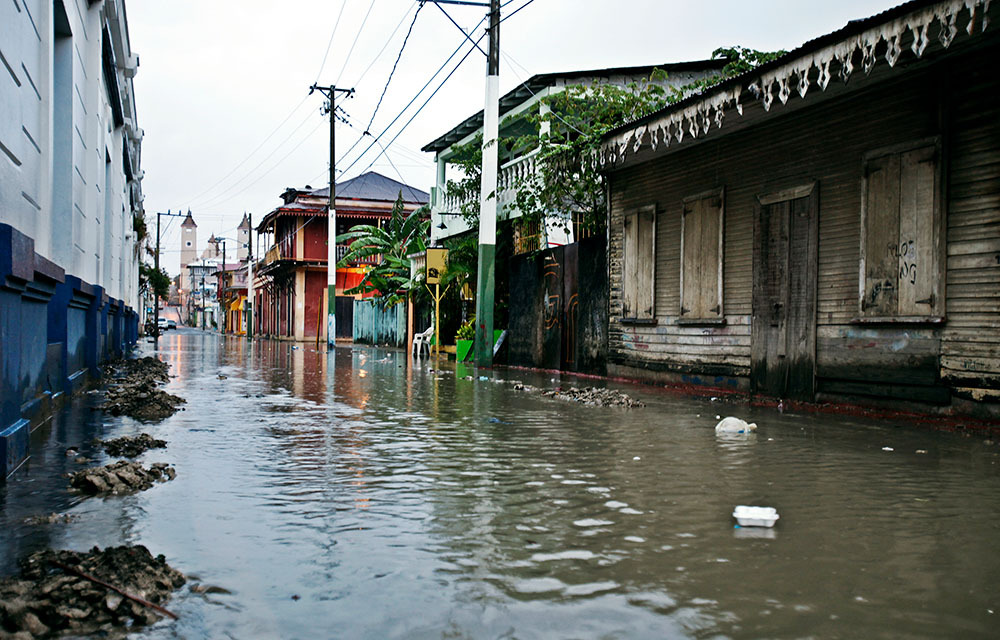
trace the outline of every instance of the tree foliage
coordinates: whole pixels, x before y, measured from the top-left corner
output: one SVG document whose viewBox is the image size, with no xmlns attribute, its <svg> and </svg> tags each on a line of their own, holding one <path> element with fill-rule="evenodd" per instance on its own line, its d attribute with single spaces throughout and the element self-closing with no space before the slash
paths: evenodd
<svg viewBox="0 0 1000 640">
<path fill-rule="evenodd" d="M 171 280 L 167 272 L 161 267 L 158 272 L 154 266 L 145 263 L 141 263 L 139 267 L 139 276 L 140 294 L 150 290 L 153 294 L 162 299 L 168 298 Z"/>
<path fill-rule="evenodd" d="M 638 119 L 784 54 L 784 51 L 766 52 L 735 46 L 716 49 L 712 58 L 729 60 L 719 74 L 679 87 L 666 87 L 667 73 L 656 68 L 648 79 L 623 86 L 608 84 L 574 85 L 542 99 L 547 112 L 532 111 L 524 115 L 535 131 L 541 131 L 541 124 L 548 124 L 548 134 L 501 139 L 500 144 L 520 155 L 535 153 L 535 171 L 526 175 L 515 185 L 514 206 L 526 221 L 540 220 L 550 213 L 560 214 L 566 220 L 577 214 L 585 226 L 600 232 L 606 222 L 606 199 L 603 178 L 596 160 L 602 139 L 613 128 Z M 449 192 L 464 203 L 460 212 L 471 225 L 478 224 L 482 153 L 482 136 L 466 144 L 453 147 L 454 154 L 449 162 L 461 170 L 463 178 L 448 181 Z"/>
<path fill-rule="evenodd" d="M 424 207 L 405 213 L 401 192 L 394 204 L 391 215 L 383 226 L 369 225 L 356 225 L 348 232 L 337 237 L 336 243 L 350 243 L 349 249 L 337 266 L 343 267 L 354 261 L 378 256 L 381 260 L 369 270 L 357 286 L 344 292 L 352 295 L 374 293 L 379 305 L 389 307 L 404 301 L 420 284 L 410 279 L 410 261 L 408 255 L 424 251 L 430 224 Z"/>
</svg>

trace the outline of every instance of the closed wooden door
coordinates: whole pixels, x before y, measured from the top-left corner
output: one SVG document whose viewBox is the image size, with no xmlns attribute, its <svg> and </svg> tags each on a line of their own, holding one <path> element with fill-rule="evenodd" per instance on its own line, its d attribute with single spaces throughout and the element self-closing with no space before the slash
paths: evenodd
<svg viewBox="0 0 1000 640">
<path fill-rule="evenodd" d="M 812 400 L 814 396 L 815 356 L 818 189 L 812 186 L 761 199 L 755 222 L 754 274 L 751 349 L 751 390 L 755 393 L 782 398 Z"/>
</svg>

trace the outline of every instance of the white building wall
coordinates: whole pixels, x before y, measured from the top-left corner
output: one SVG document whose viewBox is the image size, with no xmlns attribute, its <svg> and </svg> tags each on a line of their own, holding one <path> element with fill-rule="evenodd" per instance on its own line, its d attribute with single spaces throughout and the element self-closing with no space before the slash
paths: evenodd
<svg viewBox="0 0 1000 640">
<path fill-rule="evenodd" d="M 103 287 L 109 296 L 137 307 L 138 254 L 132 220 L 134 214 L 142 215 L 138 139 L 142 134 L 136 125 L 131 76 L 137 61 L 129 47 L 123 0 L 103 0 L 92 4 L 86 0 L 0 0 L 0 220 L 33 239 L 36 252 L 87 283 Z M 105 26 L 115 53 L 115 72 L 125 122 L 116 126 L 108 93 L 119 94 L 114 88 L 109 92 L 103 67 Z M 60 2 L 63 7 L 71 36 L 56 35 Z M 123 155 L 128 155 L 135 182 L 128 182 Z"/>
</svg>

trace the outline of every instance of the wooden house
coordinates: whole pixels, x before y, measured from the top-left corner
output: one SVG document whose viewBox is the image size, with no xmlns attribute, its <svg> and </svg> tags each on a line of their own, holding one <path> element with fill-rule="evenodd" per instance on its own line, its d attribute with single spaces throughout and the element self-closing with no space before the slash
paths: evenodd
<svg viewBox="0 0 1000 640">
<path fill-rule="evenodd" d="M 1000 416 L 1000 107 L 998 7 L 982 0 L 934 2 L 914 0 L 816 39 L 776 60 L 608 133 L 600 154 L 609 188 L 609 374 L 730 388 L 767 396 L 808 401 L 843 401 Z"/>
<path fill-rule="evenodd" d="M 287 189 L 282 195 L 282 204 L 264 216 L 257 229 L 268 247 L 255 266 L 254 332 L 258 334 L 293 340 L 326 340 L 327 292 L 327 255 L 329 188 L 315 189 L 308 187 L 302 189 Z M 337 235 L 343 234 L 358 224 L 379 225 L 390 218 L 396 198 L 402 193 L 405 211 L 410 212 L 427 203 L 428 194 L 374 172 L 369 172 L 336 185 Z M 353 333 L 354 298 L 344 292 L 358 285 L 368 267 L 377 263 L 377 255 L 337 269 L 336 281 L 337 301 L 337 337 L 351 338 Z M 348 245 L 337 246 L 338 259 L 346 254 Z"/>
</svg>

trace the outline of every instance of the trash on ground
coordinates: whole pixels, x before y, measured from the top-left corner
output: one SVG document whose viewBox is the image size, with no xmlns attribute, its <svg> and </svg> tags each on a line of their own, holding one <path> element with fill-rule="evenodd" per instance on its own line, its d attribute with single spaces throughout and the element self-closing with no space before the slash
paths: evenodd
<svg viewBox="0 0 1000 640">
<path fill-rule="evenodd" d="M 123 457 L 134 458 L 145 452 L 146 450 L 154 448 L 165 448 L 167 443 L 163 440 L 155 439 L 147 433 L 142 433 L 137 436 L 125 436 L 113 439 L 103 441 L 99 441 L 104 448 L 108 455 L 115 457 Z"/>
<path fill-rule="evenodd" d="M 70 474 L 70 486 L 90 495 L 121 495 L 150 489 L 156 482 L 171 480 L 176 476 L 175 470 L 166 463 L 154 463 L 147 469 L 139 463 L 122 460 L 103 467 L 84 469 Z"/>
<path fill-rule="evenodd" d="M 917 455 L 918 454 L 927 454 L 928 452 L 928 451 L 923 449 L 920 449 L 916 450 Z"/>
<path fill-rule="evenodd" d="M 775 523 L 780 517 L 776 510 L 772 507 L 751 506 L 745 505 L 739 505 L 734 508 L 733 516 L 741 527 L 773 527 Z"/>
<path fill-rule="evenodd" d="M 645 406 L 643 402 L 617 390 L 597 387 L 586 387 L 582 388 L 572 387 L 544 391 L 539 388 L 519 381 L 515 381 L 512 388 L 517 391 L 539 392 L 542 396 L 581 403 L 592 406 L 617 406 L 629 408 Z"/>
<path fill-rule="evenodd" d="M 27 638 L 69 633 L 76 637 L 94 634 L 109 635 L 113 630 L 154 623 L 163 615 L 177 616 L 162 607 L 174 590 L 185 583 L 184 575 L 167 565 L 163 555 L 154 557 L 143 545 L 107 548 L 103 551 L 96 547 L 89 552 L 43 550 L 21 559 L 19 576 L 0 578 L 0 637 Z"/>
<path fill-rule="evenodd" d="M 168 381 L 168 365 L 152 356 L 146 358 L 119 360 L 109 365 L 105 372 L 109 379 L 104 402 L 100 407 L 115 416 L 124 415 L 146 422 L 159 421 L 171 416 L 179 407 L 185 400 L 156 388 Z"/>
<path fill-rule="evenodd" d="M 749 433 L 757 430 L 757 425 L 754 423 L 748 423 L 742 419 L 730 416 L 725 418 L 718 422 L 715 428 L 716 433 L 729 433 L 733 434 L 744 433 Z"/>
<path fill-rule="evenodd" d="M 489 377 L 484 375 L 483 376 L 479 376 L 479 381 L 489 381 Z"/>
<path fill-rule="evenodd" d="M 890 452 L 894 451 L 894 448 L 886 446 L 884 447 L 882 447 L 882 451 L 885 451 Z"/>
</svg>

